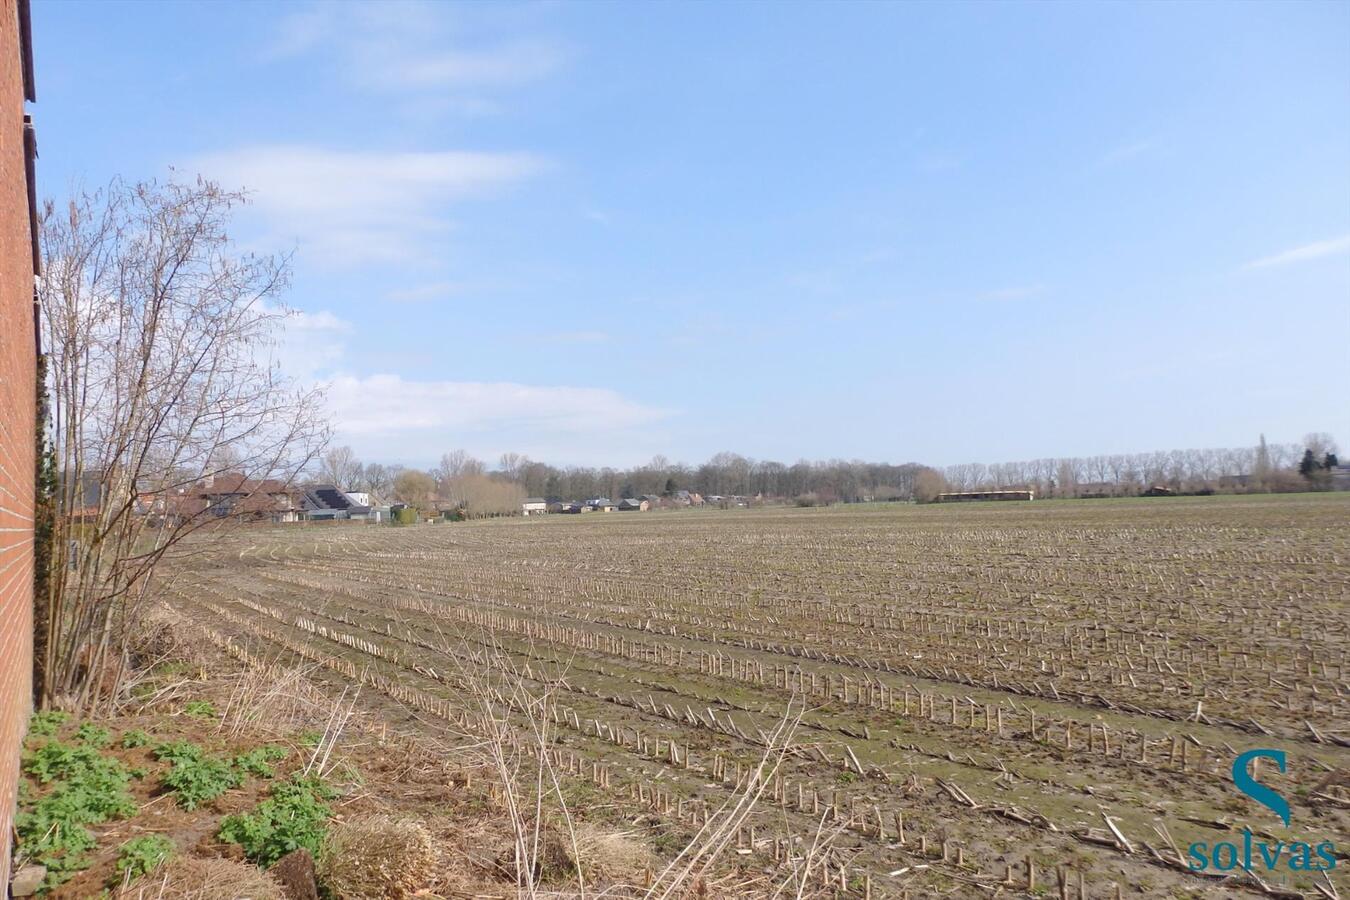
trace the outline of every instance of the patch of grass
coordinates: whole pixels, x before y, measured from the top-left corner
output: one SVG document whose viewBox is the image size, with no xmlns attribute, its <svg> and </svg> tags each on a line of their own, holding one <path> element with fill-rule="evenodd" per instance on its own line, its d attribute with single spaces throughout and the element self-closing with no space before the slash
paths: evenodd
<svg viewBox="0 0 1350 900">
<path fill-rule="evenodd" d="M 174 793 L 180 808 L 191 811 L 242 784 L 243 777 L 229 761 L 209 755 L 199 745 L 180 740 L 161 745 L 155 749 L 156 758 L 171 762 L 171 768 L 164 778 L 164 786 Z"/>
<path fill-rule="evenodd" d="M 133 815 L 138 807 L 127 789 L 132 775 L 118 759 L 103 756 L 93 747 L 52 741 L 25 756 L 23 766 L 25 773 L 42 784 L 51 784 L 50 790 L 36 798 L 31 790 L 23 792 L 24 802 L 15 822 L 21 850 L 47 868 L 46 889 L 58 885 L 89 863 L 85 853 L 95 846 L 94 835 L 84 826 Z"/>
<path fill-rule="evenodd" d="M 202 718 L 214 718 L 218 715 L 214 706 L 210 701 L 202 700 L 196 700 L 186 703 L 183 710 L 186 715 Z"/>
<path fill-rule="evenodd" d="M 295 778 L 274 786 L 270 797 L 262 802 L 250 813 L 229 816 L 223 821 L 219 834 L 222 840 L 240 845 L 248 859 L 261 867 L 266 868 L 288 853 L 303 847 L 317 855 L 323 842 L 328 821 L 333 811 L 325 801 L 335 798 L 336 792 L 319 778 Z"/>
<path fill-rule="evenodd" d="M 55 735 L 61 725 L 68 721 L 70 715 L 60 710 L 42 710 L 34 714 L 30 721 L 28 733 L 30 737 L 50 737 Z"/>
<path fill-rule="evenodd" d="M 133 749 L 148 746 L 152 740 L 151 736 L 144 730 L 134 729 L 126 732 L 122 735 L 121 746 L 125 749 Z"/>
<path fill-rule="evenodd" d="M 115 865 L 115 883 L 129 882 L 148 873 L 157 867 L 171 856 L 176 848 L 171 840 L 163 835 L 145 835 L 128 840 L 119 847 L 118 858 Z"/>
</svg>

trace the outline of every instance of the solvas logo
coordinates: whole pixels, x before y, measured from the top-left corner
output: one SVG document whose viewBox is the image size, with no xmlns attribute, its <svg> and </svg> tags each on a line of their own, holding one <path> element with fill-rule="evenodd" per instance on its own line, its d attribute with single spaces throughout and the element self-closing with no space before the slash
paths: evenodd
<svg viewBox="0 0 1350 900">
<path fill-rule="evenodd" d="M 1189 845 L 1187 852 L 1189 869 L 1201 872 L 1209 868 L 1225 871 L 1240 867 L 1249 872 L 1254 868 L 1274 871 L 1282 868 L 1294 871 L 1320 871 L 1334 869 L 1337 861 L 1335 845 L 1329 841 L 1313 844 L 1303 841 L 1269 843 L 1254 840 L 1250 830 L 1245 830 L 1241 842 L 1221 842 L 1210 845 L 1204 842 L 1196 842 Z M 1273 760 L 1283 774 L 1286 770 L 1286 755 L 1284 751 L 1269 749 L 1254 749 L 1241 754 L 1232 763 L 1232 777 L 1236 787 L 1279 817 L 1286 827 L 1291 826 L 1290 806 L 1279 793 L 1255 780 L 1248 768 L 1249 763 L 1258 758 Z"/>
</svg>

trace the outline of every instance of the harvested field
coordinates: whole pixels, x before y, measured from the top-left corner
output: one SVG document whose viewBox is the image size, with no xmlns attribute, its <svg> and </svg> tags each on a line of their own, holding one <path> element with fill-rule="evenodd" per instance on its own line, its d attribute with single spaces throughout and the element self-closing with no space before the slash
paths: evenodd
<svg viewBox="0 0 1350 900">
<path fill-rule="evenodd" d="M 727 858 L 744 878 L 777 885 L 816 833 L 838 829 L 827 864 L 811 874 L 813 890 L 857 896 L 1257 896 L 1269 889 L 1327 893 L 1341 872 L 1259 872 L 1266 889 L 1241 871 L 1195 874 L 1184 867 L 1188 844 L 1241 841 L 1244 826 L 1262 839 L 1337 843 L 1340 855 L 1350 851 L 1348 628 L 1350 621 L 1350 496 L 1329 494 L 597 515 L 405 527 L 294 526 L 214 534 L 171 573 L 170 602 L 207 638 L 252 664 L 319 664 L 332 691 L 359 680 L 362 702 L 396 728 L 469 738 L 482 731 L 481 710 L 465 687 L 508 677 L 555 695 L 557 764 L 624 814 L 667 822 L 673 849 L 748 780 L 789 706 L 805 707 L 789 750 Z M 1286 773 L 1266 764 L 1258 775 L 1293 807 L 1290 827 L 1234 788 L 1230 771 L 1235 754 L 1258 746 L 1287 751 Z"/>
</svg>

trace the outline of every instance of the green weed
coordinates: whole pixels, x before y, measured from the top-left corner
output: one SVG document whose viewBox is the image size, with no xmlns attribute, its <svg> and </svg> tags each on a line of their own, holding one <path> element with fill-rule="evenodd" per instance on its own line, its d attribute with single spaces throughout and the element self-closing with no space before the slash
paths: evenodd
<svg viewBox="0 0 1350 900">
<path fill-rule="evenodd" d="M 121 746 L 125 749 L 133 749 L 148 746 L 151 742 L 151 737 L 145 730 L 134 729 L 126 732 L 122 735 Z"/>
<path fill-rule="evenodd" d="M 102 748 L 107 746 L 111 739 L 110 733 L 108 729 L 90 722 L 83 722 L 77 730 L 75 736 L 77 740 L 92 747 Z"/>
<path fill-rule="evenodd" d="M 184 713 L 191 716 L 202 718 L 213 718 L 217 716 L 217 712 L 214 706 L 210 701 L 200 700 L 190 701 L 184 706 Z"/>
<path fill-rule="evenodd" d="M 48 869 L 45 887 L 50 888 L 66 880 L 74 872 L 89 865 L 85 854 L 95 846 L 95 838 L 85 826 L 135 814 L 137 807 L 127 788 L 132 776 L 118 759 L 103 756 L 93 747 L 53 741 L 24 756 L 24 772 L 52 788 L 35 800 L 32 790 L 25 792 L 23 808 L 14 821 L 21 849 Z"/>
<path fill-rule="evenodd" d="M 69 715 L 61 710 L 45 710 L 34 713 L 30 721 L 28 733 L 30 737 L 47 737 L 54 736 L 61 725 L 68 721 Z"/>
<path fill-rule="evenodd" d="M 266 868 L 288 853 L 302 847 L 318 854 L 326 831 L 326 823 L 332 812 L 326 801 L 333 799 L 337 794 L 319 778 L 295 778 L 275 785 L 269 798 L 259 803 L 252 813 L 228 816 L 223 822 L 219 833 L 222 840 L 241 845 L 248 859 L 261 867 Z"/>
<path fill-rule="evenodd" d="M 275 773 L 269 763 L 284 758 L 288 752 L 283 748 L 275 746 L 266 746 L 251 750 L 246 753 L 234 757 L 233 764 L 236 768 L 245 773 L 256 777 L 267 778 L 273 778 Z"/>
<path fill-rule="evenodd" d="M 129 882 L 150 872 L 171 856 L 175 849 L 173 842 L 163 835 L 145 835 L 128 840 L 120 846 L 115 868 L 116 874 L 115 883 Z"/>
<path fill-rule="evenodd" d="M 155 751 L 156 758 L 171 762 L 171 767 L 163 781 L 165 787 L 175 793 L 177 802 L 183 809 L 191 811 L 242 784 L 243 777 L 229 761 L 209 755 L 199 746 L 190 742 L 181 740 L 160 745 Z"/>
</svg>

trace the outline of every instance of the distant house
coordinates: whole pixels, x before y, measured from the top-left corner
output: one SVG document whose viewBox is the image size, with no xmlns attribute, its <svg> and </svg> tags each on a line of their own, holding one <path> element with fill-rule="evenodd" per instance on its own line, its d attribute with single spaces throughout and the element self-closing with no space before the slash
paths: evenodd
<svg viewBox="0 0 1350 900">
<path fill-rule="evenodd" d="M 602 497 L 597 497 L 586 501 L 585 505 L 594 511 L 608 512 L 612 512 L 617 509 L 616 505 L 608 498 Z"/>
<path fill-rule="evenodd" d="M 527 497 L 522 504 L 522 512 L 525 516 L 545 514 L 548 510 L 548 504 L 544 498 L 538 497 Z"/>
<path fill-rule="evenodd" d="M 592 508 L 589 504 L 575 503 L 563 504 L 559 511 L 564 514 L 579 514 L 592 512 Z"/>
<path fill-rule="evenodd" d="M 1034 491 L 1028 490 L 990 490 L 984 491 L 948 492 L 939 493 L 936 498 L 936 502 L 963 502 L 1012 500 L 1017 501 L 1029 501 L 1034 500 Z"/>
<path fill-rule="evenodd" d="M 650 505 L 648 501 L 644 499 L 626 498 L 619 502 L 618 507 L 618 511 L 647 511 Z"/>
<path fill-rule="evenodd" d="M 662 499 L 660 496 L 653 494 L 643 494 L 639 499 L 646 501 L 649 509 L 658 509 L 662 504 Z"/>
<path fill-rule="evenodd" d="M 310 518 L 346 518 L 345 512 L 358 505 L 348 494 L 332 484 L 315 484 L 307 488 L 304 495 L 304 508 L 311 513 L 321 513 L 321 515 L 311 515 Z M 329 513 L 341 513 L 341 515 L 333 515 Z"/>
<path fill-rule="evenodd" d="M 204 480 L 174 499 L 173 512 L 180 516 L 259 521 L 278 523 L 299 521 L 303 514 L 303 495 L 277 480 L 255 480 L 236 473 L 224 473 Z"/>
</svg>

